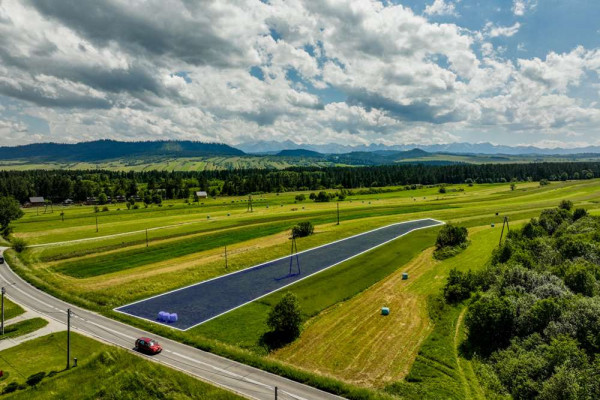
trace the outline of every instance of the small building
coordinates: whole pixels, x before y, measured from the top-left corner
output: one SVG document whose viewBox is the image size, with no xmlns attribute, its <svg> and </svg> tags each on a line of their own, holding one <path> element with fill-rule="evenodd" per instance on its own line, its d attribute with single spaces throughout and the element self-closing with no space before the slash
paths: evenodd
<svg viewBox="0 0 600 400">
<path fill-rule="evenodd" d="M 85 204 L 88 205 L 96 205 L 98 201 L 97 200 L 95 197 L 87 197 L 86 200 Z"/>
<path fill-rule="evenodd" d="M 33 207 L 43 206 L 45 205 L 45 201 L 44 197 L 30 197 L 29 200 L 29 204 Z"/>
<path fill-rule="evenodd" d="M 199 198 L 205 199 L 209 196 L 208 195 L 206 191 L 198 191 L 196 192 L 195 193 L 195 197 L 201 199 Z"/>
<path fill-rule="evenodd" d="M 68 198 L 63 201 L 63 205 L 68 206 L 73 204 L 74 202 L 73 200 Z"/>
</svg>

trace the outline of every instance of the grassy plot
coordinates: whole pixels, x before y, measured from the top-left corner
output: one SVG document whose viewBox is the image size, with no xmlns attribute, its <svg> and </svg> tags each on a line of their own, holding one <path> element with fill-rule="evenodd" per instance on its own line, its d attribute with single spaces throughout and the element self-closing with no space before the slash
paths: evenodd
<svg viewBox="0 0 600 400">
<path fill-rule="evenodd" d="M 4 299 L 5 320 L 9 320 L 10 319 L 18 316 L 24 313 L 26 311 L 18 305 L 11 301 L 5 296 Z"/>
<path fill-rule="evenodd" d="M 6 377 L 0 381 L 0 390 L 5 390 L 13 381 L 24 387 L 1 397 L 5 399 L 65 399 L 69 398 L 96 399 L 188 399 L 225 400 L 242 399 L 240 397 L 200 381 L 187 375 L 148 361 L 122 350 L 110 347 L 75 333 L 71 334 L 72 351 L 79 361 L 79 366 L 65 371 L 65 359 L 66 333 L 58 333 L 29 341 L 0 353 L 0 358 Z M 47 376 L 35 386 L 30 386 L 25 383 L 28 377 L 41 372 Z"/>
<path fill-rule="evenodd" d="M 304 280 L 288 288 L 298 296 L 302 310 L 307 318 L 339 302 L 348 299 L 382 279 L 415 256 L 420 252 L 434 243 L 438 227 L 413 232 L 399 239 Z M 271 307 L 278 302 L 285 290 L 270 295 L 206 323 L 189 331 L 192 334 L 197 334 L 240 346 L 254 349 L 262 352 L 266 351 L 259 344 L 260 337 L 268 330 L 265 321 Z"/>
<path fill-rule="evenodd" d="M 430 294 L 438 292 L 451 268 L 474 269 L 482 268 L 496 232 L 490 229 L 475 228 L 471 230 L 472 246 L 454 258 L 439 262 L 432 257 L 432 248 L 419 254 L 416 258 L 405 264 L 405 260 L 398 260 L 396 272 L 348 301 L 330 308 L 309 321 L 300 338 L 289 346 L 274 353 L 273 357 L 310 370 L 327 374 L 351 383 L 373 387 L 381 387 L 399 380 L 406 376 L 416 356 L 422 342 L 433 328 L 427 312 L 427 299 Z M 386 317 L 379 315 L 382 306 L 390 307 L 391 314 Z M 379 259 L 386 257 L 386 249 L 373 251 L 382 254 Z M 403 271 L 409 274 L 409 280 L 402 280 Z M 393 264 L 397 259 L 388 256 L 389 263 Z"/>
<path fill-rule="evenodd" d="M 49 322 L 42 318 L 33 318 L 11 324 L 5 327 L 5 334 L 2 336 L 0 336 L 0 340 L 10 339 L 25 335 L 32 332 L 36 331 L 46 326 Z"/>
</svg>

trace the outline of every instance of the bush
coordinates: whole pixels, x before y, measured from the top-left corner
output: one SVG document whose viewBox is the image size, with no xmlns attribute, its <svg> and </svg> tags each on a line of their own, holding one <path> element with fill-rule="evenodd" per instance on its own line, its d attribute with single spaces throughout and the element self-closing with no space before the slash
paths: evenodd
<svg viewBox="0 0 600 400">
<path fill-rule="evenodd" d="M 471 293 L 475 288 L 475 280 L 471 271 L 464 273 L 453 268 L 450 272 L 445 286 L 443 290 L 444 297 L 448 303 L 456 303 L 469 298 Z"/>
<path fill-rule="evenodd" d="M 17 238 L 12 238 L 11 241 L 13 248 L 17 253 L 22 253 L 27 248 L 27 244 L 23 239 Z"/>
<path fill-rule="evenodd" d="M 102 208 L 102 212 L 108 212 L 109 210 L 108 206 L 105 206 Z"/>
<path fill-rule="evenodd" d="M 468 338 L 469 342 L 478 347 L 484 352 L 489 354 L 497 348 L 505 346 L 509 341 L 513 333 L 514 322 L 515 318 L 515 311 L 510 301 L 504 297 L 500 298 L 494 295 L 490 295 L 481 298 L 472 305 L 468 310 L 465 320 L 465 324 L 468 330 Z"/>
<path fill-rule="evenodd" d="M 296 339 L 300 334 L 302 319 L 298 299 L 293 293 L 287 292 L 273 308 L 270 312 L 267 320 L 267 324 L 271 330 L 264 339 L 267 345 L 271 348 L 277 348 L 289 343 Z"/>
<path fill-rule="evenodd" d="M 314 199 L 315 202 L 329 202 L 331 198 L 331 197 L 327 192 L 323 191 L 322 191 L 318 193 Z"/>
<path fill-rule="evenodd" d="M 298 194 L 300 195 L 296 195 L 295 198 L 296 201 L 301 202 L 305 200 L 306 198 L 307 197 L 303 194 Z"/>
<path fill-rule="evenodd" d="M 585 209 L 581 208 L 578 208 L 574 210 L 573 215 L 573 220 L 576 221 L 588 215 L 587 211 Z"/>
<path fill-rule="evenodd" d="M 573 206 L 573 202 L 569 200 L 562 200 L 559 204 L 559 208 L 562 209 L 569 211 L 571 210 Z"/>
<path fill-rule="evenodd" d="M 314 232 L 314 227 L 312 223 L 308 221 L 304 222 L 301 222 L 292 228 L 292 236 L 297 237 L 304 237 L 312 235 Z"/>
<path fill-rule="evenodd" d="M 539 183 L 540 185 L 541 186 L 545 186 L 550 184 L 548 180 L 546 179 L 542 179 L 542 181 L 541 179 Z"/>
<path fill-rule="evenodd" d="M 30 386 L 34 386 L 41 382 L 46 376 L 45 372 L 40 372 L 29 376 L 26 381 L 27 385 Z"/>
<path fill-rule="evenodd" d="M 436 246 L 438 250 L 445 247 L 451 247 L 458 246 L 467 242 L 468 236 L 468 232 L 467 228 L 463 227 L 456 226 L 451 224 L 448 224 L 443 226 L 443 227 L 438 234 L 436 241 Z"/>
<path fill-rule="evenodd" d="M 137 204 L 135 204 L 131 207 L 135 210 L 138 210 L 139 209 L 139 205 Z"/>
<path fill-rule="evenodd" d="M 445 194 L 447 191 L 445 186 L 440 186 L 439 190 L 437 191 L 441 194 Z"/>
</svg>

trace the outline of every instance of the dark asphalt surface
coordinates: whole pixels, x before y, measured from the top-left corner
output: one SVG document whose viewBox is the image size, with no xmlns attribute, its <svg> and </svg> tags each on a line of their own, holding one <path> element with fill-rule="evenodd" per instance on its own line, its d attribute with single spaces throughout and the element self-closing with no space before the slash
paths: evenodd
<svg viewBox="0 0 600 400">
<path fill-rule="evenodd" d="M 190 286 L 117 308 L 117 311 L 184 330 L 191 328 L 257 299 L 370 250 L 415 230 L 427 228 L 443 224 L 438 220 L 424 219 L 394 224 L 304 251 L 294 257 L 290 274 L 290 256 L 275 260 Z M 173 323 L 164 323 L 156 320 L 160 311 L 178 314 L 178 321 Z"/>
</svg>

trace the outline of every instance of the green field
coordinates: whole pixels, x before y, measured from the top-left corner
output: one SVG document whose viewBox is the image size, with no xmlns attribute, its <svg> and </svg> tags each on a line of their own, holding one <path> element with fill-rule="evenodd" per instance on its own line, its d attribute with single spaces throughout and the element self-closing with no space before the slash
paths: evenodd
<svg viewBox="0 0 600 400">
<path fill-rule="evenodd" d="M 413 398 L 482 398 L 473 363 L 459 357 L 455 349 L 462 330 L 462 311 L 460 307 L 435 312 L 435 300 L 450 269 L 477 270 L 485 266 L 492 247 L 497 246 L 504 215 L 510 218 L 512 228 L 565 198 L 593 213 L 600 213 L 600 180 L 556 182 L 544 187 L 535 182 L 519 182 L 515 191 L 507 184 L 448 185 L 446 194 L 440 194 L 437 187 L 426 187 L 415 190 L 392 188 L 387 192 L 348 196 L 340 205 L 341 225 L 336 225 L 336 203 L 295 202 L 296 193 L 264 194 L 253 198 L 254 213 L 247 212 L 247 197 L 222 197 L 191 205 L 174 201 L 146 209 L 127 210 L 121 205 L 111 205 L 108 212 L 94 213 L 93 207 L 77 206 L 64 208 L 64 222 L 58 208 L 52 213 L 28 208 L 24 217 L 14 224 L 14 235 L 40 247 L 31 247 L 18 256 L 12 250 L 6 253 L 12 267 L 33 284 L 69 301 L 180 341 L 303 381 L 350 398 L 385 398 L 392 395 Z M 305 321 L 303 333 L 295 343 L 271 353 L 259 341 L 267 331 L 266 315 L 283 293 L 277 292 L 186 332 L 181 332 L 113 312 L 115 307 L 287 255 L 290 250 L 289 229 L 299 221 L 311 221 L 315 226 L 315 234 L 298 240 L 299 249 L 303 250 L 389 224 L 418 218 L 433 218 L 469 227 L 471 245 L 464 252 L 441 262 L 430 257 L 438 228 L 417 231 L 287 288 L 298 296 Z M 360 370 L 360 365 L 372 365 L 378 360 L 353 354 L 351 344 L 360 343 L 373 354 L 384 354 L 390 340 L 404 345 L 390 349 L 388 368 L 371 368 L 372 374 Z M 401 319 L 390 318 L 387 326 L 378 317 L 378 310 L 387 301 L 397 309 L 415 310 Z M 412 271 L 410 281 L 404 284 L 397 276 L 406 269 Z M 227 269 L 223 253 L 226 244 L 228 256 Z M 441 386 L 446 392 L 435 392 Z"/>
<path fill-rule="evenodd" d="M 41 318 L 33 318 L 11 324 L 5 327 L 5 331 L 3 336 L 0 336 L 0 340 L 12 339 L 17 337 L 22 336 L 35 331 L 42 328 L 48 324 L 48 322 Z"/>
<path fill-rule="evenodd" d="M 65 369 L 66 331 L 32 340 L 0 352 L 0 361 L 5 375 L 0 380 L 0 391 L 7 391 L 7 386 L 16 384 L 22 387 L 11 393 L 2 395 L 2 399 L 60 399 L 73 398 L 90 399 L 94 398 L 113 399 L 187 399 L 226 400 L 241 399 L 241 397 L 209 385 L 184 374 L 145 360 L 122 350 L 111 347 L 75 333 L 71 334 L 72 354 L 78 358 L 78 366 L 69 370 Z M 26 382 L 30 376 L 44 372 L 45 378 L 35 386 L 30 386 Z"/>
</svg>

